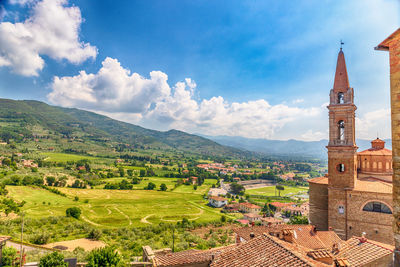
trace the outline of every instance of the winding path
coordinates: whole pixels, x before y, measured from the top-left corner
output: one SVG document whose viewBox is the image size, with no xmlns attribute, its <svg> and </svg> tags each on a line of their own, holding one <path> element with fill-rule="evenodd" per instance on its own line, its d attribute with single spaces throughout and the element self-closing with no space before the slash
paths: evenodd
<svg viewBox="0 0 400 267">
<path fill-rule="evenodd" d="M 124 213 L 116 207 L 113 208 L 120 213 L 122 215 L 129 221 L 129 225 L 132 225 L 132 222 L 129 216 Z"/>
<path fill-rule="evenodd" d="M 149 215 L 148 215 L 141 219 L 140 222 L 148 224 L 153 224 L 151 222 L 147 221 L 148 218 L 154 215 L 155 214 L 151 214 Z"/>
</svg>

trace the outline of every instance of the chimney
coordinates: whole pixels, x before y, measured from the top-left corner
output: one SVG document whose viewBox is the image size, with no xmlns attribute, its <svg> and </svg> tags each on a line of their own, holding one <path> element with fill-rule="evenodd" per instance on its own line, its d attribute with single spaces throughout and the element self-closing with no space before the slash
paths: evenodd
<svg viewBox="0 0 400 267">
<path fill-rule="evenodd" d="M 365 243 L 367 241 L 366 234 L 367 233 L 363 232 L 361 238 L 360 239 L 360 243 Z"/>
<path fill-rule="evenodd" d="M 315 235 L 317 233 L 317 229 L 316 226 L 312 225 L 310 232 L 311 235 Z"/>
</svg>

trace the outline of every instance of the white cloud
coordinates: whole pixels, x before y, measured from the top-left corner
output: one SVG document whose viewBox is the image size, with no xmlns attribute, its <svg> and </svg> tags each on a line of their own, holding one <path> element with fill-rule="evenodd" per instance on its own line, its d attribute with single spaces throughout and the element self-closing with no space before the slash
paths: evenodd
<svg viewBox="0 0 400 267">
<path fill-rule="evenodd" d="M 304 101 L 304 99 L 296 99 L 291 102 L 294 104 L 303 103 Z"/>
<path fill-rule="evenodd" d="M 130 74 L 129 70 L 123 68 L 117 60 L 107 57 L 102 63 L 102 67 L 97 74 L 88 74 L 83 70 L 77 76 L 69 77 L 55 77 L 52 84 L 53 91 L 48 95 L 48 99 L 52 102 L 63 106 L 84 108 L 92 110 L 97 110 L 109 112 L 144 113 L 149 109 L 151 104 L 156 102 L 170 95 L 170 88 L 167 82 L 168 76 L 160 71 L 152 71 L 150 74 L 150 79 L 145 78 L 136 73 Z"/>
<path fill-rule="evenodd" d="M 302 137 L 298 139 L 300 139 L 306 141 L 316 141 L 329 138 L 328 137 L 328 129 L 326 132 L 314 131 L 310 129 L 299 137 Z"/>
<path fill-rule="evenodd" d="M 60 60 L 65 59 L 72 63 L 77 64 L 82 62 L 90 58 L 95 58 L 97 54 L 97 49 L 88 43 L 80 42 L 79 37 L 80 27 L 82 19 L 79 7 L 67 7 L 67 0 L 44 0 L 33 5 L 32 10 L 32 15 L 22 23 L 18 22 L 14 23 L 8 22 L 0 22 L 0 66 L 6 66 L 12 69 L 16 73 L 26 76 L 37 76 L 39 71 L 43 69 L 44 65 L 44 61 L 41 55 L 46 55 L 53 59 Z M 18 1 L 27 3 L 33 1 Z"/>
<path fill-rule="evenodd" d="M 390 122 L 391 116 L 390 109 L 383 108 L 378 110 L 370 111 L 366 113 L 361 117 L 356 117 L 356 124 L 357 138 L 368 139 L 372 139 L 377 137 L 377 134 L 381 139 L 387 138 L 391 138 L 391 132 L 390 134 L 391 126 L 391 120 Z"/>
<path fill-rule="evenodd" d="M 168 77 L 165 73 L 158 71 L 152 71 L 149 78 L 145 78 L 122 67 L 117 59 L 107 58 L 102 63 L 102 68 L 95 74 L 87 74 L 84 70 L 74 77 L 55 77 L 51 86 L 53 91 L 48 95 L 49 102 L 63 106 L 83 108 L 99 112 L 121 120 L 137 123 L 148 127 L 160 129 L 168 129 L 172 128 L 192 132 L 197 132 L 214 135 L 226 135 L 265 138 L 272 138 L 277 131 L 287 124 L 296 120 L 308 119 L 320 115 L 322 109 L 318 107 L 314 108 L 305 108 L 293 107 L 283 104 L 272 105 L 263 99 L 253 101 L 228 103 L 223 97 L 217 96 L 197 102 L 194 98 L 194 93 L 196 89 L 196 83 L 188 78 L 183 82 L 178 82 L 172 89 L 167 82 Z"/>
</svg>

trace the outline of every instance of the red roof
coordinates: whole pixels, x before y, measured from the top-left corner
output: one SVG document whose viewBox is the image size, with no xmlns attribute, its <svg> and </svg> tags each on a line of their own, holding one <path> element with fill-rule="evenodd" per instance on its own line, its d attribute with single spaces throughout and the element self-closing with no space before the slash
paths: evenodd
<svg viewBox="0 0 400 267">
<path fill-rule="evenodd" d="M 216 196 L 210 196 L 209 199 L 212 199 L 216 201 L 227 201 L 228 199 L 222 197 Z"/>
<path fill-rule="evenodd" d="M 251 209 L 261 209 L 261 207 L 257 205 L 247 202 L 240 203 L 241 206 L 244 206 Z"/>
<path fill-rule="evenodd" d="M 309 179 L 307 180 L 309 183 L 322 184 L 328 184 L 328 178 L 326 177 L 319 177 L 315 178 Z"/>
</svg>

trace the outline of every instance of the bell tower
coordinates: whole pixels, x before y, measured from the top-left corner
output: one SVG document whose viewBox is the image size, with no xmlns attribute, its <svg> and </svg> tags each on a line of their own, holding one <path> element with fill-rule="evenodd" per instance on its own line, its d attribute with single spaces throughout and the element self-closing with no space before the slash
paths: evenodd
<svg viewBox="0 0 400 267">
<path fill-rule="evenodd" d="M 334 84 L 333 88 L 330 92 L 330 103 L 328 107 L 329 113 L 329 143 L 327 147 L 328 151 L 328 226 L 332 228 L 342 239 L 346 240 L 349 238 L 348 215 L 348 204 L 351 191 L 355 186 L 357 179 L 357 147 L 355 141 L 355 113 L 356 107 L 354 104 L 354 92 L 349 83 L 344 54 L 341 47 L 338 56 Z"/>
<path fill-rule="evenodd" d="M 330 92 L 330 103 L 328 107 L 329 113 L 329 143 L 327 147 L 328 151 L 328 164 L 329 186 L 337 188 L 353 188 L 355 184 L 357 176 L 357 148 L 355 140 L 355 113 L 356 107 L 354 104 L 354 91 L 350 86 L 346 66 L 344 54 L 341 47 L 338 56 L 334 84 L 333 88 Z"/>
</svg>

